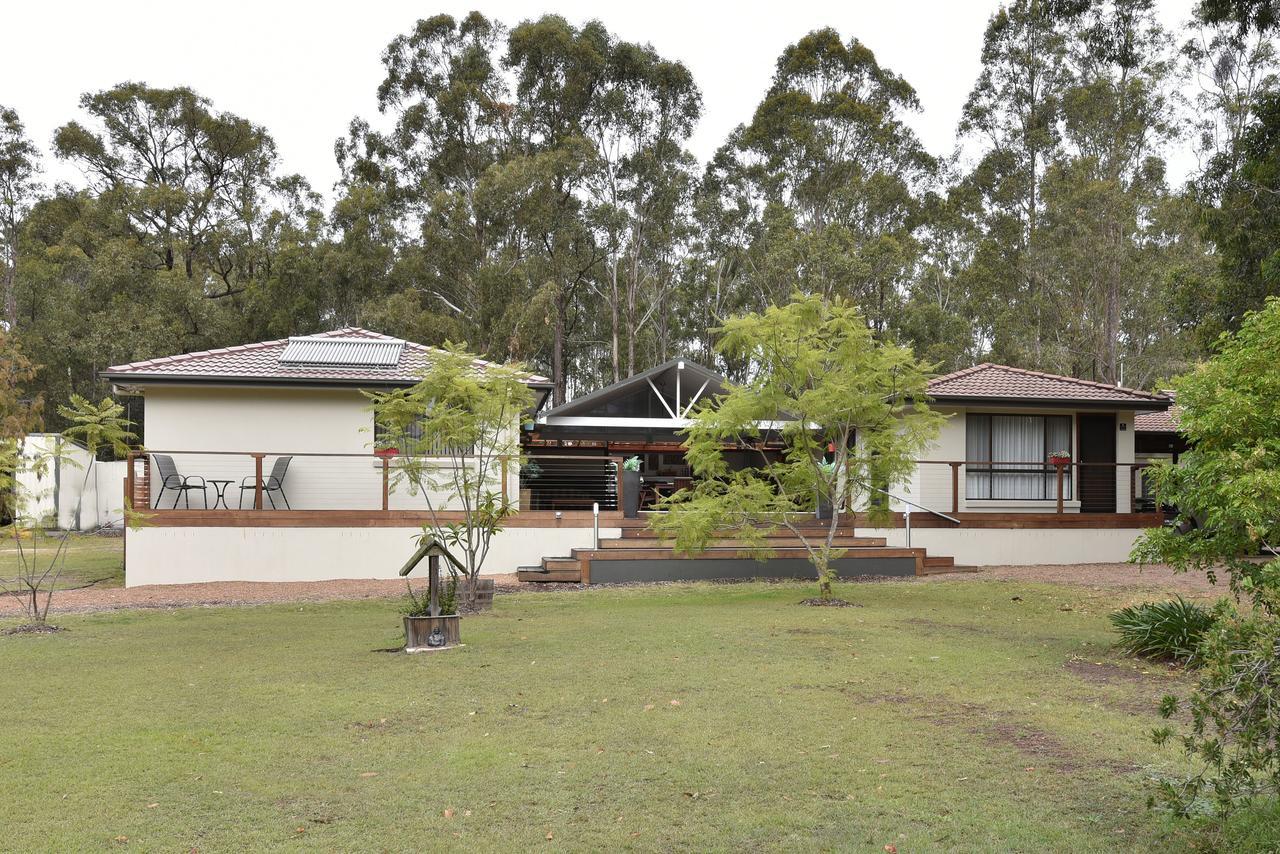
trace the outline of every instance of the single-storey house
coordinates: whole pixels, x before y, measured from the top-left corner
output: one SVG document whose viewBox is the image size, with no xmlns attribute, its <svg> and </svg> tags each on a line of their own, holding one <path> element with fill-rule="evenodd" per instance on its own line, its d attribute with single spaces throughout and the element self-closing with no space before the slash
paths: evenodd
<svg viewBox="0 0 1280 854">
<path fill-rule="evenodd" d="M 298 580 L 394 576 L 427 516 L 422 499 L 395 487 L 393 458 L 375 453 L 373 416 L 360 390 L 411 385 L 431 358 L 431 348 L 354 327 L 331 332 L 113 366 L 102 373 L 120 393 L 141 395 L 145 403 L 144 449 L 131 460 L 126 483 L 134 508 L 150 507 L 145 525 L 128 533 L 126 579 L 129 585 L 219 580 Z M 1137 512 L 1135 492 L 1142 464 L 1135 456 L 1135 418 L 1169 408 L 1164 395 L 985 363 L 937 378 L 929 386 L 934 405 L 950 418 L 909 482 L 893 486 L 894 527 L 871 530 L 856 512 L 841 517 L 842 534 L 862 570 L 897 575 L 964 564 L 1065 563 L 1123 559 L 1142 529 L 1162 522 L 1157 512 Z M 485 570 L 497 574 L 521 569 L 532 580 L 600 580 L 764 574 L 758 564 L 741 562 L 729 542 L 701 560 L 674 555 L 647 530 L 646 511 L 630 519 L 623 515 L 622 460 L 640 456 L 643 504 L 692 480 L 679 435 L 697 406 L 712 403 L 726 379 L 688 359 L 678 358 L 556 407 L 544 406 L 552 384 L 543 376 L 526 377 L 539 403 L 522 417 L 522 457 L 510 460 L 498 485 L 520 508 L 494 542 Z M 807 573 L 803 554 L 782 540 L 767 574 Z M 755 446 L 736 452 L 744 466 L 781 448 L 766 432 Z"/>
</svg>

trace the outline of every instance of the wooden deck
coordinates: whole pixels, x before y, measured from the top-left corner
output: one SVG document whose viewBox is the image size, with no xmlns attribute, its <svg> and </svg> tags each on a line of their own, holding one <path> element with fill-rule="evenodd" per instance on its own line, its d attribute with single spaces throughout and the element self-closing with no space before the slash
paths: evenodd
<svg viewBox="0 0 1280 854">
<path fill-rule="evenodd" d="M 146 525 L 168 527 L 418 527 L 431 521 L 432 515 L 425 511 L 381 510 L 256 510 L 154 509 L 143 512 Z M 959 520 L 960 526 L 924 511 L 911 514 L 912 528 L 1103 529 L 1159 527 L 1164 518 L 1158 513 L 1070 513 L 963 512 L 950 515 Z M 592 527 L 594 520 L 592 512 L 565 510 L 558 519 L 552 511 L 525 511 L 512 516 L 505 523 L 508 528 L 569 528 Z M 650 513 L 642 513 L 639 519 L 625 519 L 621 512 L 602 512 L 598 515 L 601 528 L 622 528 L 624 537 L 653 536 L 647 527 Z M 860 514 L 841 518 L 841 528 L 864 529 L 874 527 L 868 518 Z M 464 521 L 462 512 L 444 511 L 435 517 L 446 523 Z M 898 513 L 887 526 L 901 528 L 905 527 L 905 517 Z"/>
</svg>

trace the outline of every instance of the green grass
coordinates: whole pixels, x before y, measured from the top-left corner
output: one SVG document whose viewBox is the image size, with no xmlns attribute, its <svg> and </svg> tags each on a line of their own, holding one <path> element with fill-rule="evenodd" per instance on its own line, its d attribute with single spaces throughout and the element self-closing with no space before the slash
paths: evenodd
<svg viewBox="0 0 1280 854">
<path fill-rule="evenodd" d="M 1148 774 L 1179 769 L 1177 753 L 1149 744 L 1158 698 L 1181 678 L 1114 654 L 1105 614 L 1126 595 L 1046 585 L 946 582 L 843 585 L 836 592 L 864 607 L 812 609 L 795 604 L 811 584 L 696 585 L 499 596 L 494 613 L 462 619 L 464 649 L 412 656 L 382 652 L 400 642 L 396 601 L 112 613 L 57 618 L 69 630 L 58 635 L 0 637 L 0 826 L 11 829 L 8 843 L 55 851 L 114 847 L 118 836 L 142 850 L 510 850 L 540 845 L 577 850 L 816 850 L 1077 851 L 1154 850 L 1170 843 L 1159 817 L 1144 808 Z"/>
<path fill-rule="evenodd" d="M 67 545 L 64 568 L 57 584 L 57 589 L 68 589 L 88 586 L 101 587 L 122 587 L 124 582 L 123 549 L 123 537 L 118 537 L 72 534 Z M 42 534 L 33 538 L 23 538 L 22 547 L 29 556 L 34 555 L 42 572 L 55 554 L 58 546 L 58 537 Z M 19 552 L 11 534 L 0 540 L 0 578 L 14 578 L 19 568 Z"/>
</svg>

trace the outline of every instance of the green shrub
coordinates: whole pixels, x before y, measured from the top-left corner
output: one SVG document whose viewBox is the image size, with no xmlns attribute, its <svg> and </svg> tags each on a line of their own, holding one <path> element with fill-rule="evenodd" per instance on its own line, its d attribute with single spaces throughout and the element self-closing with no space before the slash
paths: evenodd
<svg viewBox="0 0 1280 854">
<path fill-rule="evenodd" d="M 411 585 L 408 588 L 408 602 L 403 611 L 404 616 L 415 617 L 431 616 L 429 590 L 425 588 L 416 595 Z M 440 615 L 451 615 L 456 614 L 458 579 L 458 575 L 452 573 L 442 587 L 439 598 Z"/>
<path fill-rule="evenodd" d="M 1179 598 L 1163 602 L 1150 602 L 1121 609 L 1110 615 L 1111 624 L 1120 635 L 1119 646 L 1129 653 L 1152 659 L 1194 662 L 1198 660 L 1200 647 L 1215 618 L 1211 610 Z"/>
</svg>

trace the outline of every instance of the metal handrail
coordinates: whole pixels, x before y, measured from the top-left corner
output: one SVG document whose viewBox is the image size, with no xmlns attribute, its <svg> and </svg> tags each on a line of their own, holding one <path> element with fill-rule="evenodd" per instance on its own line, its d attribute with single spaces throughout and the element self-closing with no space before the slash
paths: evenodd
<svg viewBox="0 0 1280 854">
<path fill-rule="evenodd" d="M 920 505 L 905 498 L 878 487 L 862 484 L 865 487 L 873 491 L 878 492 L 907 505 L 939 517 L 958 525 L 962 524 L 958 519 L 942 512 Z"/>
</svg>

